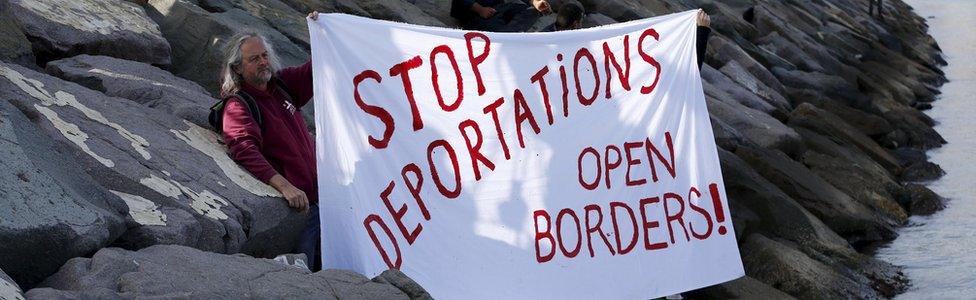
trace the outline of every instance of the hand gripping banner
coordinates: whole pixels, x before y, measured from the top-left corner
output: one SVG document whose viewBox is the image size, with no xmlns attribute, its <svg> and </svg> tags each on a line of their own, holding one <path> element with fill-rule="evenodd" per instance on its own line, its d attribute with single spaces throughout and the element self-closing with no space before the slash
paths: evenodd
<svg viewBox="0 0 976 300">
<path fill-rule="evenodd" d="M 549 33 L 488 33 L 411 25 L 329 13 L 309 23 L 313 56 L 318 176 L 324 267 L 347 269 L 373 276 L 389 268 L 398 268 L 440 299 L 654 298 L 728 281 L 744 275 L 739 255 L 696 60 L 696 10 L 653 18 L 580 30 Z"/>
</svg>

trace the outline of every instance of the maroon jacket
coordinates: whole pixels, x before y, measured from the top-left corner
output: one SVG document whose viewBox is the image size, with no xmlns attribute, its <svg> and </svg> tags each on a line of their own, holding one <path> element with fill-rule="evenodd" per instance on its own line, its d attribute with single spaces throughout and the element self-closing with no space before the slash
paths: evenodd
<svg viewBox="0 0 976 300">
<path fill-rule="evenodd" d="M 299 189 L 304 191 L 312 204 L 318 201 L 316 168 L 315 145 L 299 109 L 311 100 L 313 91 L 312 82 L 312 67 L 310 61 L 302 65 L 283 69 L 277 75 L 291 93 L 295 96 L 293 105 L 288 105 L 286 93 L 272 83 L 268 83 L 268 91 L 261 91 L 243 82 L 241 89 L 254 99 L 262 113 L 263 131 L 251 116 L 246 105 L 236 97 L 229 99 L 225 105 L 222 128 L 224 141 L 228 147 L 230 157 L 260 180 L 266 183 L 276 174 L 280 174 Z"/>
</svg>

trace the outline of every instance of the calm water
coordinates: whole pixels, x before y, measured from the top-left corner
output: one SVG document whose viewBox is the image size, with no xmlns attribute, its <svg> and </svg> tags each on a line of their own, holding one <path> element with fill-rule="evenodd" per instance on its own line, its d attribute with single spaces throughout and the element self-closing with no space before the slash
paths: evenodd
<svg viewBox="0 0 976 300">
<path fill-rule="evenodd" d="M 898 299 L 976 299 L 976 216 L 976 126 L 976 58 L 976 0 L 907 0 L 919 15 L 928 19 L 930 31 L 942 48 L 949 65 L 944 69 L 950 82 L 942 87 L 943 94 L 928 114 L 940 123 L 936 128 L 949 142 L 945 147 L 928 152 L 930 159 L 941 166 L 948 173 L 945 177 L 928 185 L 932 190 L 949 199 L 948 208 L 929 217 L 912 217 L 909 225 L 900 231 L 900 237 L 888 246 L 879 250 L 878 257 L 895 264 L 904 266 L 913 286 Z"/>
</svg>

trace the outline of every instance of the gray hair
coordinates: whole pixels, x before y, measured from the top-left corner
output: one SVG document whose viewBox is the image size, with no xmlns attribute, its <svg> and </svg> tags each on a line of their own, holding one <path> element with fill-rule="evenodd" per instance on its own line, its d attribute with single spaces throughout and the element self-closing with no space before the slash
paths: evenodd
<svg viewBox="0 0 976 300">
<path fill-rule="evenodd" d="M 241 47 L 244 42 L 251 38 L 259 38 L 262 42 L 268 53 L 270 66 L 270 71 L 275 75 L 281 68 L 281 63 L 272 46 L 264 36 L 252 30 L 246 29 L 231 37 L 225 46 L 220 77 L 221 81 L 220 92 L 221 96 L 233 94 L 237 92 L 242 84 L 243 78 L 234 70 L 241 66 L 243 58 Z"/>
</svg>

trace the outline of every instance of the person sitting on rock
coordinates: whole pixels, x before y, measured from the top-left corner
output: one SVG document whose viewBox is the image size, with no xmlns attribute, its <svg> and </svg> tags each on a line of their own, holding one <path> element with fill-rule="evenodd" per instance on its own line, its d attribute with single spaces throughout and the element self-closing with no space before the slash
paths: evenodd
<svg viewBox="0 0 976 300">
<path fill-rule="evenodd" d="M 266 37 L 253 31 L 244 30 L 230 39 L 226 46 L 221 75 L 221 96 L 224 100 L 222 124 L 220 128 L 231 158 L 258 179 L 270 185 L 280 192 L 290 207 L 309 214 L 296 250 L 307 255 L 310 269 L 314 271 L 321 269 L 319 216 L 317 203 L 318 193 L 317 189 L 315 145 L 301 113 L 300 108 L 309 102 L 313 96 L 311 60 L 298 66 L 283 69 L 273 48 Z M 246 101 L 253 103 L 259 111 L 252 113 Z M 317 20 L 318 13 L 313 11 L 308 17 Z"/>
<path fill-rule="evenodd" d="M 541 32 L 550 32 L 568 30 L 578 29 L 582 28 L 582 21 L 584 17 L 584 8 L 579 3 L 573 2 L 567 2 L 560 6 L 557 13 L 555 22 L 552 24 L 541 30 Z"/>
<path fill-rule="evenodd" d="M 502 0 L 452 0 L 450 15 L 458 20 L 463 29 L 498 32 L 522 32 L 528 30 L 542 14 L 551 12 L 550 0 L 522 0 L 525 2 L 506 2 Z"/>
</svg>

